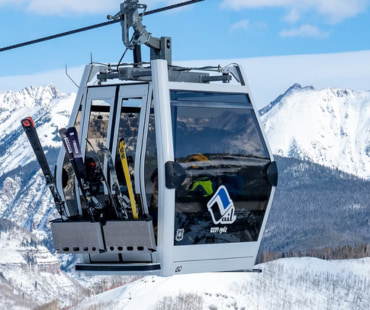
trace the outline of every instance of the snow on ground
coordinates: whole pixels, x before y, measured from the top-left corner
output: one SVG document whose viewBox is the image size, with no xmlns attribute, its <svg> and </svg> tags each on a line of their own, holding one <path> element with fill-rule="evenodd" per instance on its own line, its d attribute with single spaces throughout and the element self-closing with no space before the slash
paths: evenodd
<svg viewBox="0 0 370 310">
<path fill-rule="evenodd" d="M 263 273 L 215 273 L 175 276 L 166 278 L 153 276 L 144 277 L 134 282 L 88 299 L 72 309 L 78 310 L 91 309 L 123 309 L 130 310 L 177 309 L 210 310 L 233 309 L 346 309 L 368 309 L 370 302 L 370 259 L 327 261 L 314 258 L 286 258 L 255 266 L 262 269 Z"/>
<path fill-rule="evenodd" d="M 33 309 L 40 305 L 52 302 L 56 303 L 62 307 L 66 307 L 74 303 L 83 298 L 88 292 L 83 288 L 70 276 L 60 270 L 60 263 L 57 258 L 53 255 L 35 239 L 33 235 L 22 228 L 13 226 L 4 222 L 0 223 L 2 229 L 0 232 L 0 250 L 2 254 L 0 257 L 0 301 L 1 309 Z"/>
</svg>

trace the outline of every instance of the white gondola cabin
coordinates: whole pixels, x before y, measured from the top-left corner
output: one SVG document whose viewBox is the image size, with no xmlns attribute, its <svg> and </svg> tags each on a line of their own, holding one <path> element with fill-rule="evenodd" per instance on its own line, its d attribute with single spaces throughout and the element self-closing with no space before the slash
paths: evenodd
<svg viewBox="0 0 370 310">
<path fill-rule="evenodd" d="M 77 270 L 100 272 L 151 273 L 166 275 L 197 272 L 243 270 L 253 268 L 270 208 L 277 176 L 276 167 L 260 126 L 244 76 L 237 76 L 243 85 L 232 85 L 228 83 L 196 82 L 209 75 L 169 67 L 166 60 L 152 60 L 150 68 L 137 70 L 148 73 L 143 79 L 150 81 L 129 81 L 88 86 L 92 77 L 108 75 L 108 67 L 87 65 L 69 126 L 77 127 L 86 164 L 91 158 L 102 167 L 108 186 L 112 186 L 107 160 L 102 151 L 102 146 L 108 148 L 113 156 L 121 191 L 125 196 L 129 196 L 119 153 L 119 140 L 124 139 L 138 219 L 134 219 L 129 207 L 129 219 L 118 219 L 109 201 L 107 185 L 98 179 L 94 195 L 105 205 L 105 221 L 91 221 L 86 210 L 86 204 L 81 198 L 71 165 L 63 150 L 59 157 L 57 174 L 58 188 L 63 194 L 68 209 L 69 219 L 52 221 L 54 246 L 58 252 L 80 254 L 82 262 L 76 265 Z M 233 65 L 233 71 L 241 73 L 240 67 Z"/>
<path fill-rule="evenodd" d="M 102 65 L 86 65 L 69 124 L 78 133 L 79 143 L 64 142 L 66 147 L 60 151 L 56 173 L 57 189 L 64 202 L 64 216 L 51 222 L 53 242 L 58 254 L 78 254 L 80 258 L 75 270 L 98 273 L 147 274 L 169 275 L 200 272 L 250 270 L 254 266 L 277 183 L 277 168 L 263 133 L 246 79 L 241 68 L 235 64 L 225 67 L 188 68 L 173 66 L 171 62 L 171 39 L 166 37 L 157 39 L 148 34 L 141 23 L 142 14 L 137 11 L 144 8 L 134 0 L 126 0 L 121 6 L 121 10 L 114 18 L 120 18 L 123 28 L 123 40 L 128 49 L 134 49 L 136 61 L 132 64 Z M 142 42 L 151 48 L 151 63 L 141 63 L 138 47 Z M 83 182 L 77 175 L 81 170 L 69 156 L 73 152 L 80 152 L 83 174 Z M 130 27 L 134 33 L 131 40 L 127 37 Z"/>
</svg>

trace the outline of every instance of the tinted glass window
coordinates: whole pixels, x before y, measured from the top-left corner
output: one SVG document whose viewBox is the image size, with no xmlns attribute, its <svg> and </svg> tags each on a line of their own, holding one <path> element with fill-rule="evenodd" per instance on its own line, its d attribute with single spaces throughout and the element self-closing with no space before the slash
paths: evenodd
<svg viewBox="0 0 370 310">
<path fill-rule="evenodd" d="M 108 205 L 108 198 L 102 181 L 103 175 L 102 175 L 104 159 L 104 154 L 101 148 L 106 147 L 109 124 L 109 119 L 112 100 L 91 100 L 91 109 L 89 119 L 86 144 L 85 159 L 86 178 L 90 186 L 91 193 L 98 199 L 103 206 Z M 106 212 L 106 216 L 110 218 L 115 216 L 115 212 L 111 207 Z M 86 214 L 87 218 L 90 215 Z"/>
<path fill-rule="evenodd" d="M 176 190 L 175 223 L 175 245 L 182 245 L 202 243 L 240 242 L 257 240 L 271 189 L 265 175 L 266 168 L 270 161 L 269 155 L 248 96 L 243 94 L 208 93 L 204 92 L 182 92 L 172 91 L 171 96 L 171 106 L 175 161 L 180 164 L 184 169 L 186 177 L 181 187 Z"/>
<path fill-rule="evenodd" d="M 135 158 L 137 143 L 139 129 L 140 113 L 140 108 L 122 106 L 120 119 L 117 145 L 119 145 L 121 139 L 124 139 L 125 152 L 126 156 L 127 166 L 129 174 L 128 184 L 127 184 L 122 163 L 119 152 L 119 147 L 117 147 L 115 159 L 116 160 L 115 164 L 117 172 L 118 179 L 120 184 L 122 193 L 128 197 L 130 197 L 130 192 L 132 189 L 132 193 L 135 194 L 135 173 L 137 173 L 135 170 Z M 136 99 L 123 99 L 123 105 L 127 102 L 131 100 L 136 102 Z M 137 208 L 139 201 L 135 197 L 131 197 L 135 202 Z"/>
</svg>

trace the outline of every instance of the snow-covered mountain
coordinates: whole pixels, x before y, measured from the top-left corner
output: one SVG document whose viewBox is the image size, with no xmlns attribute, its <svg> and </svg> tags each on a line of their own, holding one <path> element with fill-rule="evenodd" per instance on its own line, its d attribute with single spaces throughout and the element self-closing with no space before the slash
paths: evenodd
<svg viewBox="0 0 370 310">
<path fill-rule="evenodd" d="M 370 179 L 370 91 L 358 91 L 333 88 L 320 90 L 316 90 L 312 87 L 305 87 L 295 84 L 261 111 L 261 116 L 273 153 L 286 157 L 293 157 L 310 161 L 333 168 L 339 169 L 366 179 Z"/>
<path fill-rule="evenodd" d="M 69 116 L 74 102 L 75 94 L 67 95 L 59 92 L 52 84 L 44 87 L 29 87 L 17 92 L 8 92 L 0 95 L 0 213 L 1 217 L 9 219 L 23 227 L 41 234 L 43 239 L 48 237 L 44 234 L 48 229 L 47 224 L 48 220 L 55 217 L 55 209 L 51 200 L 51 196 L 45 186 L 45 181 L 37 163 L 36 158 L 24 133 L 20 122 L 22 118 L 30 116 L 34 119 L 40 138 L 41 142 L 45 149 L 47 157 L 51 165 L 55 164 L 57 154 L 61 145 L 58 135 L 58 128 L 65 127 L 68 123 Z"/>
<path fill-rule="evenodd" d="M 366 310 L 370 302 L 370 282 L 370 258 L 357 260 L 339 261 L 326 261 L 314 258 L 290 258 L 282 259 L 255 266 L 262 269 L 262 273 L 215 273 L 175 276 L 168 278 L 146 277 L 129 284 L 93 297 L 72 308 L 76 310 L 99 309 L 151 310 L 182 309 L 202 310 L 243 309 L 260 309 L 269 310 L 282 309 L 286 310 L 321 309 L 333 310 L 348 309 Z"/>
<path fill-rule="evenodd" d="M 23 133 L 20 123 L 21 119 L 28 116 L 32 116 L 36 123 L 42 145 L 48 148 L 59 148 L 60 144 L 57 133 L 58 127 L 67 125 L 70 113 L 74 102 L 75 94 L 67 95 L 60 92 L 52 85 L 47 85 L 49 86 L 36 88 L 31 86 L 17 92 L 8 92 L 0 95 L 0 175 L 12 170 L 19 166 L 24 166 L 35 158 L 31 151 L 26 137 Z"/>
</svg>

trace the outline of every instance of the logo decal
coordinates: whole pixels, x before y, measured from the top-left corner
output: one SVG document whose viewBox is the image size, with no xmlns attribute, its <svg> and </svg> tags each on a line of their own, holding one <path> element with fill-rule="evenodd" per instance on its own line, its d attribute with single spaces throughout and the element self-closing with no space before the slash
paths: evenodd
<svg viewBox="0 0 370 310">
<path fill-rule="evenodd" d="M 178 242 L 182 241 L 184 236 L 184 230 L 183 228 L 181 229 L 177 229 L 176 234 L 175 240 Z"/>
<path fill-rule="evenodd" d="M 236 218 L 234 205 L 225 186 L 220 186 L 211 199 L 207 204 L 208 209 L 212 217 L 214 224 L 231 224 L 235 222 Z"/>
</svg>

